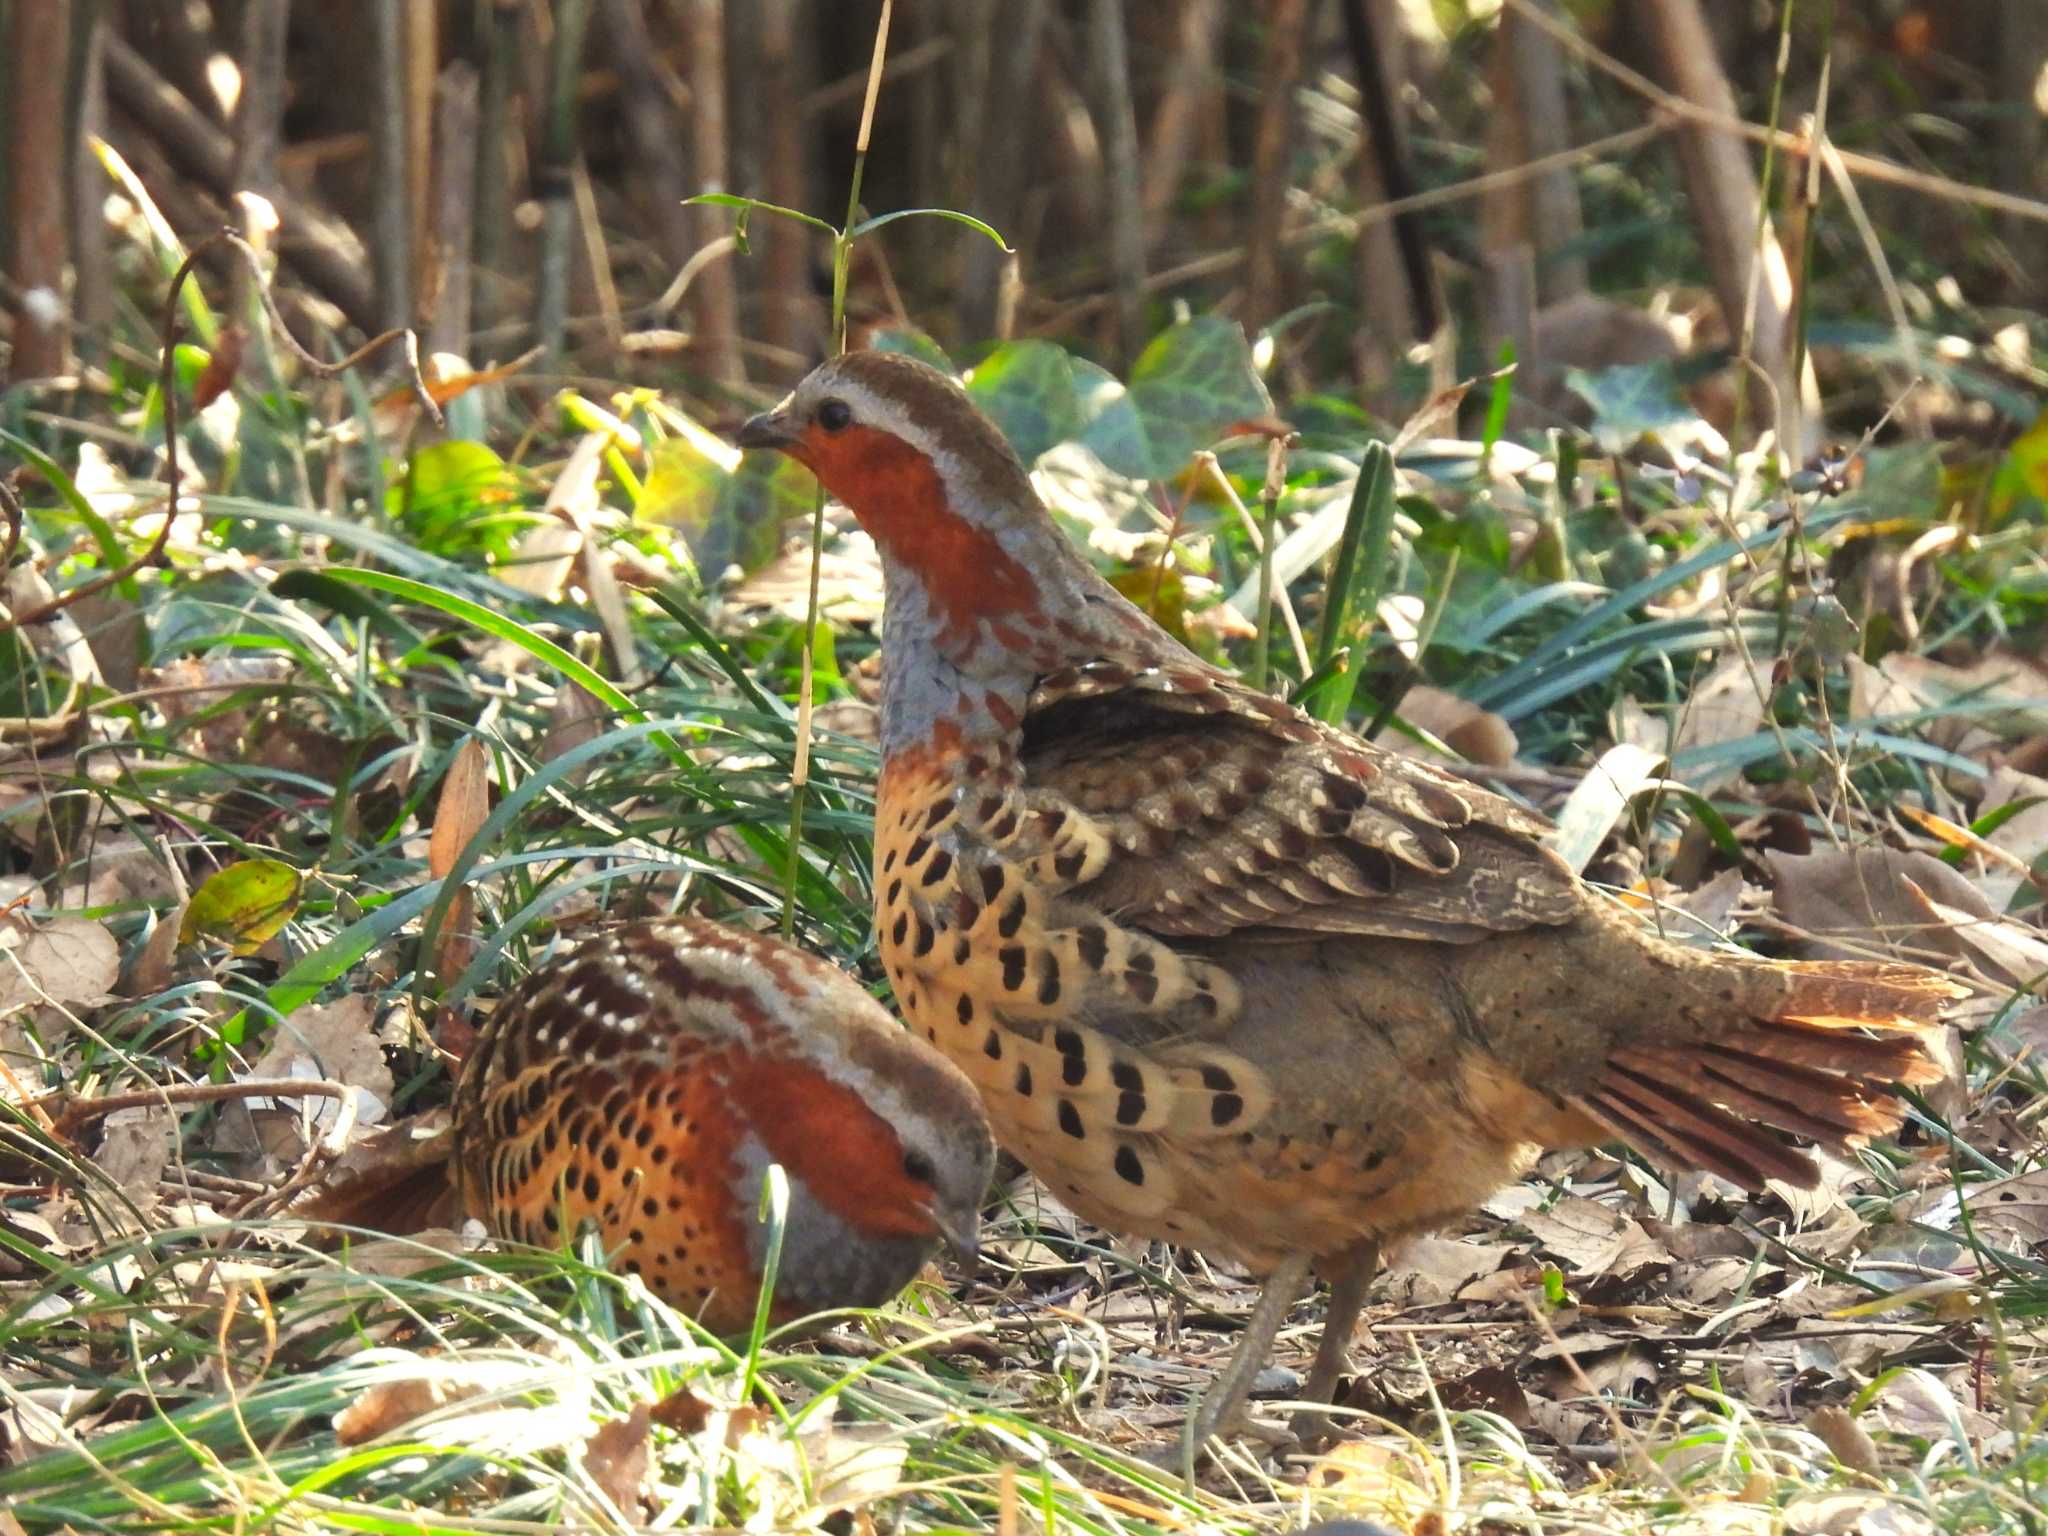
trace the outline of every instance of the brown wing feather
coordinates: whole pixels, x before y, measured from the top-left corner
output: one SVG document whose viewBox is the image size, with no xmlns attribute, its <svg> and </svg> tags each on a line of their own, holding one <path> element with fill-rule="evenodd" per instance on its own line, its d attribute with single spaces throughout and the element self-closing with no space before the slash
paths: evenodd
<svg viewBox="0 0 2048 1536">
<path fill-rule="evenodd" d="M 1043 680 L 1026 715 L 1023 760 L 1027 785 L 1060 796 L 1091 816 L 1110 838 L 1114 855 L 1084 894 L 1104 912 L 1160 936 L 1292 938 L 1347 933 L 1469 942 L 1493 933 L 1564 923 L 1582 911 L 1586 896 L 1569 871 L 1540 841 L 1549 824 L 1509 801 L 1420 763 L 1374 748 L 1216 674 L 1186 669 L 1129 669 L 1098 663 Z"/>
</svg>

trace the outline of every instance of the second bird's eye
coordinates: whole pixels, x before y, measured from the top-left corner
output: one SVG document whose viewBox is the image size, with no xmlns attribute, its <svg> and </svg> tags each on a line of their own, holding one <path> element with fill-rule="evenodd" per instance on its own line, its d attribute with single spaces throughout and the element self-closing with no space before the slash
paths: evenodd
<svg viewBox="0 0 2048 1536">
<path fill-rule="evenodd" d="M 851 408 L 844 400 L 828 399 L 820 404 L 817 411 L 817 422 L 828 432 L 838 433 L 852 423 L 853 415 Z"/>
<path fill-rule="evenodd" d="M 912 1150 L 905 1153 L 903 1161 L 904 1172 L 912 1180 L 929 1184 L 935 1181 L 935 1168 L 930 1158 L 923 1151 Z"/>
</svg>

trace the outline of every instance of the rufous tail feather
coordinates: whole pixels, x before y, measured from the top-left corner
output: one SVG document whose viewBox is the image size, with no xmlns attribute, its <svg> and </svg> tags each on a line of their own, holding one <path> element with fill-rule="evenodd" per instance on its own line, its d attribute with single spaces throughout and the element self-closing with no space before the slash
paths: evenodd
<svg viewBox="0 0 2048 1536">
<path fill-rule="evenodd" d="M 1937 1081 L 1942 1071 L 1926 1052 L 1926 1037 L 1943 1004 L 1966 991 L 1940 974 L 1910 966 L 1845 962 L 1758 962 L 1737 990 L 1728 1029 L 1715 1038 L 1678 1041 L 1634 1040 L 1611 1053 L 1602 1076 L 1577 1104 L 1633 1148 L 1668 1168 L 1700 1168 L 1754 1191 L 1773 1178 L 1803 1188 L 1818 1183 L 1818 1170 L 1811 1158 L 1782 1138 L 1796 1135 L 1836 1153 L 1898 1129 L 1905 1105 L 1887 1088 Z"/>
</svg>

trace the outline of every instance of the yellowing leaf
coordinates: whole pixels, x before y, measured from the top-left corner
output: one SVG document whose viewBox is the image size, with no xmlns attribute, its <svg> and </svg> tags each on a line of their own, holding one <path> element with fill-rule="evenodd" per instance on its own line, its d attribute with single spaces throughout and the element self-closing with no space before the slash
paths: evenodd
<svg viewBox="0 0 2048 1536">
<path fill-rule="evenodd" d="M 252 954 L 279 931 L 298 909 L 304 880 L 295 868 L 278 860 L 257 859 L 238 862 L 213 874 L 198 888 L 187 907 L 178 932 L 181 945 L 203 936 L 227 943 L 237 955 Z"/>
</svg>

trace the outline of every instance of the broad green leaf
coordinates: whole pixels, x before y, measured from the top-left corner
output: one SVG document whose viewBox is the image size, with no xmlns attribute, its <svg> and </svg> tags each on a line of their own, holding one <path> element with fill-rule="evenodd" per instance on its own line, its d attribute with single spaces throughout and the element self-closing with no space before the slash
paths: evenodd
<svg viewBox="0 0 2048 1536">
<path fill-rule="evenodd" d="M 909 356 L 951 375 L 957 375 L 959 370 L 943 349 L 926 332 L 910 327 L 890 327 L 873 332 L 869 344 L 871 350 Z"/>
<path fill-rule="evenodd" d="M 479 550 L 502 559 L 512 552 L 517 533 L 528 519 L 509 515 L 518 510 L 521 498 L 517 474 L 494 450 L 476 441 L 452 440 L 427 444 L 412 455 L 403 478 L 385 493 L 393 521 L 406 530 L 420 547 L 447 557 Z"/>
<path fill-rule="evenodd" d="M 968 394 L 997 424 L 1027 467 L 1051 447 L 1079 435 L 1083 424 L 1070 354 L 1052 341 L 1026 340 L 1001 344 L 973 369 L 967 384 Z"/>
<path fill-rule="evenodd" d="M 180 925 L 179 942 L 186 945 L 203 936 L 226 942 L 238 956 L 252 954 L 279 931 L 298 909 L 304 882 L 299 872 L 288 864 L 269 859 L 242 860 L 214 873 L 194 892 Z"/>
<path fill-rule="evenodd" d="M 1857 524 L 1883 523 L 1923 524 L 1939 515 L 1943 505 L 1941 444 L 1928 442 L 1873 448 L 1866 453 L 1862 484 L 1833 503 L 1831 509 L 1852 513 Z M 1806 526 L 1811 529 L 1814 521 L 1810 515 Z"/>
<path fill-rule="evenodd" d="M 1565 383 L 1593 409 L 1592 433 L 1604 451 L 1623 451 L 1646 437 L 1683 444 L 1695 434 L 1700 425 L 1697 413 L 1681 398 L 1673 371 L 1668 361 L 1615 366 L 1591 372 L 1575 368 L 1567 371 Z"/>
<path fill-rule="evenodd" d="M 1237 423 L 1271 415 L 1271 401 L 1254 368 L 1250 348 L 1239 323 L 1216 316 L 1202 316 L 1161 334 L 1144 349 L 1125 386 L 1103 371 L 1076 360 L 1073 366 L 1083 417 L 1088 421 L 1081 440 L 1113 471 L 1136 478 L 1160 480 L 1178 471 L 1195 452 L 1210 445 Z"/>
<path fill-rule="evenodd" d="M 744 454 L 734 472 L 685 436 L 673 436 L 656 445 L 635 511 L 635 520 L 680 531 L 699 570 L 710 580 L 733 564 L 750 573 L 768 561 L 778 548 L 784 522 L 809 513 L 816 490 L 807 471 L 783 454 L 757 452 Z"/>
<path fill-rule="evenodd" d="M 1994 521 L 2002 519 L 2021 496 L 2030 496 L 2037 501 L 2048 502 L 2048 412 L 2044 412 L 2013 441 L 1998 469 L 1992 496 L 1992 513 Z"/>
</svg>

